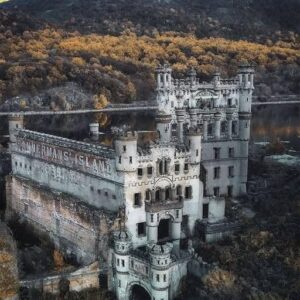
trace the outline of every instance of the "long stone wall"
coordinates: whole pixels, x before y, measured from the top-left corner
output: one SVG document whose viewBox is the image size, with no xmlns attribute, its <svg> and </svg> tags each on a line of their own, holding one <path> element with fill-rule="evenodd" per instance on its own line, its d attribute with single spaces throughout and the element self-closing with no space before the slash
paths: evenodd
<svg viewBox="0 0 300 300">
<path fill-rule="evenodd" d="M 98 289 L 99 287 L 99 274 L 100 270 L 98 266 L 98 261 L 92 264 L 83 268 L 70 273 L 54 275 L 40 278 L 36 279 L 26 280 L 22 280 L 20 283 L 21 286 L 24 287 L 37 289 L 46 293 L 59 294 L 59 284 L 62 279 L 65 279 L 69 281 L 70 285 L 69 284 L 70 291 L 76 291 L 78 292 L 87 289 L 93 288 Z"/>
<path fill-rule="evenodd" d="M 81 201 L 77 198 L 63 193 L 53 191 L 48 188 L 21 177 L 17 176 L 10 176 L 6 177 L 7 205 L 6 218 L 10 219 L 17 216 L 31 224 L 39 232 L 47 233 L 58 249 L 59 249 L 68 256 L 75 256 L 79 263 L 86 264 L 93 262 L 99 258 L 105 261 L 108 255 L 108 244 L 110 231 L 115 229 L 117 225 L 117 214 L 111 213 L 89 206 Z"/>
</svg>

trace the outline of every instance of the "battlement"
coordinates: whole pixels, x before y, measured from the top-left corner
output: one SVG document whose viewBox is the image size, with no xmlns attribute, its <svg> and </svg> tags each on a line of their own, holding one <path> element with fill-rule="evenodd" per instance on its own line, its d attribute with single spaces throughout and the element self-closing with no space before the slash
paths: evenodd
<svg viewBox="0 0 300 300">
<path fill-rule="evenodd" d="M 167 243 L 162 245 L 154 244 L 149 244 L 148 246 L 150 250 L 150 254 L 156 256 L 166 256 L 170 255 L 171 251 L 172 251 L 173 245 L 172 243 Z"/>
<path fill-rule="evenodd" d="M 203 130 L 197 127 L 191 127 L 186 130 L 186 135 L 191 136 L 202 136 L 203 134 Z"/>
<path fill-rule="evenodd" d="M 138 135 L 136 131 L 133 131 L 129 128 L 130 127 L 125 125 L 121 127 L 114 127 L 111 129 L 113 134 L 114 134 L 116 140 L 129 141 L 136 141 L 138 137 Z"/>
</svg>

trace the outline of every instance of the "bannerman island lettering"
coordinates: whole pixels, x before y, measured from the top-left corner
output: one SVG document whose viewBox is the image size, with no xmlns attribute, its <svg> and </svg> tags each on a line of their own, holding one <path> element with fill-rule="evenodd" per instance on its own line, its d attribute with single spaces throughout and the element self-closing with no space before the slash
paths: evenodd
<svg viewBox="0 0 300 300">
<path fill-rule="evenodd" d="M 110 162 L 106 159 L 97 157 L 96 156 L 88 155 L 71 150 L 50 145 L 33 141 L 17 139 L 17 150 L 22 153 L 44 160 L 53 162 L 70 167 L 76 167 L 85 171 L 91 172 L 95 174 L 111 174 L 111 166 Z"/>
</svg>

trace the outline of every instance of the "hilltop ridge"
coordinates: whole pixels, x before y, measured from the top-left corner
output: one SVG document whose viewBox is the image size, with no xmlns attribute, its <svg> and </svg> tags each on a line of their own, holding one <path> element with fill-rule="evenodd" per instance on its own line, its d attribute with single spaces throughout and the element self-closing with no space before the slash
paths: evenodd
<svg viewBox="0 0 300 300">
<path fill-rule="evenodd" d="M 275 40 L 283 36 L 294 39 L 295 34 L 299 34 L 300 28 L 298 20 L 300 13 L 300 1 L 296 0 L 283 1 L 275 0 L 228 0 L 176 0 L 170 1 L 154 0 L 150 1 L 142 0 L 66 0 L 62 1 L 56 0 L 49 1 L 29 0 L 12 0 L 1 5 L 8 8 L 18 8 L 37 17 L 62 25 L 69 30 L 78 30 L 83 33 L 119 34 L 125 30 L 129 29 L 139 35 L 144 34 L 154 34 L 158 32 L 174 31 L 184 33 L 192 33 L 199 37 L 222 37 L 230 39 L 240 39 L 263 42 L 267 39 Z"/>
</svg>

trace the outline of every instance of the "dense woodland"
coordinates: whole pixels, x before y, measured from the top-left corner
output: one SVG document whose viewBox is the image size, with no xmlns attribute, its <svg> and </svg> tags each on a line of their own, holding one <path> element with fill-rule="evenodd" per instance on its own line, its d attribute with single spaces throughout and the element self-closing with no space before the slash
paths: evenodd
<svg viewBox="0 0 300 300">
<path fill-rule="evenodd" d="M 195 0 L 159 1 L 108 0 L 62 1 L 12 0 L 1 5 L 0 16 L 0 110 L 48 107 L 52 109 L 67 109 L 90 106 L 98 107 L 110 102 L 130 102 L 134 100 L 147 100 L 152 98 L 155 86 L 154 70 L 157 65 L 163 62 L 169 62 L 174 69 L 175 76 L 183 77 L 189 67 L 195 67 L 201 80 L 208 80 L 216 68 L 220 69 L 224 76 L 234 76 L 239 64 L 246 61 L 256 64 L 256 95 L 263 96 L 282 94 L 300 94 L 300 48 L 299 27 L 297 16 L 300 11 L 300 4 L 298 0 L 284 1 L 273 0 L 263 1 L 252 0 L 212 1 Z M 41 96 L 42 101 L 32 101 L 32 96 L 39 95 L 52 88 L 65 86 L 67 82 L 74 82 L 92 101 L 70 103 L 64 93 L 46 98 Z"/>
<path fill-rule="evenodd" d="M 265 44 L 260 44 L 242 40 L 236 41 L 219 38 L 198 38 L 193 34 L 188 34 L 173 32 L 157 33 L 150 36 L 143 35 L 139 36 L 128 29 L 116 36 L 96 34 L 86 34 L 66 31 L 59 27 L 35 20 L 31 17 L 20 12 L 0 11 L 0 92 L 1 104 L 11 97 L 20 96 L 17 101 L 20 108 L 45 106 L 46 104 L 29 103 L 25 95 L 33 96 L 46 89 L 63 85 L 67 82 L 76 82 L 84 91 L 98 97 L 91 105 L 99 107 L 99 96 L 102 103 L 113 102 L 129 102 L 135 100 L 143 100 L 151 98 L 155 85 L 154 70 L 159 63 L 167 62 L 172 65 L 176 76 L 183 76 L 190 67 L 196 68 L 199 77 L 205 80 L 213 73 L 216 67 L 222 71 L 223 75 L 230 76 L 234 75 L 239 64 L 245 61 L 255 63 L 257 67 L 257 91 L 259 95 L 282 94 L 294 94 L 299 93 L 300 72 L 299 68 L 300 60 L 299 44 L 297 40 L 287 42 L 282 40 Z M 67 109 L 68 105 L 63 97 L 56 97 L 51 105 L 52 109 Z M 6 110 L 11 109 L 11 105 L 7 104 L 0 107 Z M 85 105 L 77 103 L 79 107 Z"/>
</svg>

